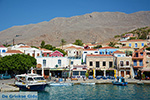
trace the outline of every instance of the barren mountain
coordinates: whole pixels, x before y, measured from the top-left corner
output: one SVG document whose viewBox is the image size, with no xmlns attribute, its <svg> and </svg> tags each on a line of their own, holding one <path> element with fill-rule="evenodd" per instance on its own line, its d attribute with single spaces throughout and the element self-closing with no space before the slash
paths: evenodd
<svg viewBox="0 0 150 100">
<path fill-rule="evenodd" d="M 87 14 L 79 16 L 75 16 L 67 18 L 62 17 L 60 18 L 55 18 L 51 20 L 48 22 L 43 22 L 36 24 L 32 24 L 20 26 L 15 26 L 8 29 L 0 32 L 0 42 L 4 43 L 9 42 L 7 43 L 12 43 L 13 38 L 15 39 L 15 43 L 20 43 L 18 42 L 25 43 L 31 45 L 39 45 L 43 39 L 46 43 L 48 43 L 57 46 L 60 44 L 61 39 L 63 39 L 67 41 L 67 43 L 72 43 L 77 39 L 81 39 L 84 43 L 97 41 L 98 42 L 103 42 L 108 41 L 116 35 L 122 34 L 124 33 L 141 27 L 150 26 L 150 11 L 142 11 L 140 12 L 133 13 L 131 14 L 127 14 L 119 12 L 94 12 L 90 14 Z M 15 35 L 21 35 L 19 36 L 15 37 L 17 36 Z"/>
</svg>

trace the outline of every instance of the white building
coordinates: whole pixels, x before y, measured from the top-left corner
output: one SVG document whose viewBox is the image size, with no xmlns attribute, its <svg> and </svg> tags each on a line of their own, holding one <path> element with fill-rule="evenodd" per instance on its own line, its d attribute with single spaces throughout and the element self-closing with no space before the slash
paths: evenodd
<svg viewBox="0 0 150 100">
<path fill-rule="evenodd" d="M 83 52 L 82 57 L 83 63 L 86 63 L 86 56 L 87 54 L 91 54 L 95 55 L 99 54 L 99 50 L 97 49 L 84 49 Z"/>
<path fill-rule="evenodd" d="M 4 46 L 2 45 L 0 45 L 0 56 L 4 55 L 2 54 L 6 52 L 7 52 L 8 49 Z"/>
</svg>

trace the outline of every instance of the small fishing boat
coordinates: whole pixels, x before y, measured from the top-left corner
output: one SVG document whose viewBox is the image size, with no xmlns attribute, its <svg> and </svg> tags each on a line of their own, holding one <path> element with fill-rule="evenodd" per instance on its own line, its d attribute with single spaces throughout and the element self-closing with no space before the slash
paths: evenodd
<svg viewBox="0 0 150 100">
<path fill-rule="evenodd" d="M 80 85 L 95 85 L 95 83 L 80 83 Z"/>
<path fill-rule="evenodd" d="M 129 83 L 125 82 L 125 79 L 122 77 L 117 77 L 117 81 L 112 81 L 113 85 L 116 85 L 125 86 Z"/>
<path fill-rule="evenodd" d="M 35 91 L 43 91 L 45 88 L 47 84 L 45 79 L 43 79 L 45 78 L 41 76 L 36 74 L 23 74 L 19 75 L 16 75 L 15 78 L 15 82 L 14 82 L 16 86 L 20 88 L 20 90 L 24 90 Z"/>
<path fill-rule="evenodd" d="M 48 86 L 73 86 L 73 83 L 57 83 L 51 82 L 46 84 L 50 85 Z"/>
</svg>

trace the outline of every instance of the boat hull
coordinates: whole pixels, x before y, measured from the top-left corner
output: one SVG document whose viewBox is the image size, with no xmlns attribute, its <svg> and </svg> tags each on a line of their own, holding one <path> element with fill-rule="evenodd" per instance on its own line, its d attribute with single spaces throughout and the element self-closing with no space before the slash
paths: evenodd
<svg viewBox="0 0 150 100">
<path fill-rule="evenodd" d="M 125 86 L 129 83 L 125 82 L 113 82 L 112 81 L 113 85 Z"/>
<path fill-rule="evenodd" d="M 74 84 L 72 83 L 50 83 L 47 85 L 52 86 L 72 86 Z"/>
<path fill-rule="evenodd" d="M 17 85 L 16 83 L 17 88 L 18 86 L 20 90 L 34 91 L 44 91 L 44 90 L 47 85 L 48 84 L 43 84 L 31 85 L 25 86 L 27 85 Z"/>
</svg>

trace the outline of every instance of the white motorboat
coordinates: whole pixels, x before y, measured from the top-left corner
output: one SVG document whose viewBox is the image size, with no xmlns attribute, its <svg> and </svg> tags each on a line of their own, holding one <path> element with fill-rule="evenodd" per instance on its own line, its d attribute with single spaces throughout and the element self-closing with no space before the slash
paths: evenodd
<svg viewBox="0 0 150 100">
<path fill-rule="evenodd" d="M 16 75 L 15 78 L 15 85 L 21 89 L 19 90 L 29 90 L 36 91 L 40 91 L 44 90 L 47 84 L 45 79 L 43 79 L 45 78 L 41 76 L 36 74 L 23 74 L 19 75 Z"/>
<path fill-rule="evenodd" d="M 95 85 L 95 83 L 80 83 L 80 85 Z"/>
<path fill-rule="evenodd" d="M 46 84 L 50 85 L 48 86 L 73 86 L 73 83 L 57 83 L 51 82 Z"/>
</svg>

